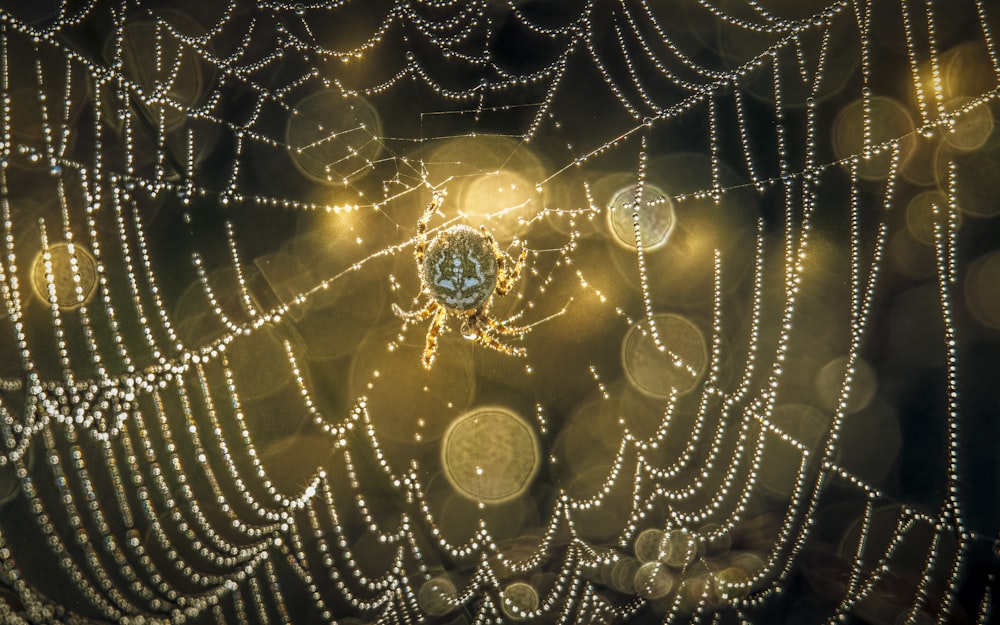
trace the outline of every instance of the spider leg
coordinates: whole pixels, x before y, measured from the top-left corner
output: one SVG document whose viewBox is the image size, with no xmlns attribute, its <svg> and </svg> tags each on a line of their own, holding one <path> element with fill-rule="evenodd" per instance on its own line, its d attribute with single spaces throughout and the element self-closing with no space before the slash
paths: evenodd
<svg viewBox="0 0 1000 625">
<path fill-rule="evenodd" d="M 469 314 L 463 326 L 463 335 L 467 335 L 467 338 L 475 338 L 473 335 L 481 331 L 480 329 L 485 323 L 485 330 L 493 334 L 512 335 L 521 335 L 526 334 L 529 328 L 509 325 L 512 321 L 520 318 L 524 314 L 524 310 L 502 321 L 499 321 L 490 315 L 487 310 L 492 300 L 488 300 L 481 308 Z"/>
<path fill-rule="evenodd" d="M 510 274 L 507 278 L 511 284 L 515 283 L 519 280 L 527 254 L 527 249 L 522 247 L 521 252 L 520 252 L 512 270 Z"/>
<path fill-rule="evenodd" d="M 490 240 L 497 260 L 498 268 L 497 281 L 495 289 L 495 293 L 501 297 L 507 294 L 519 279 L 526 256 L 527 250 L 523 248 L 512 268 L 508 269 L 507 263 L 511 257 L 502 251 L 501 251 L 490 235 Z"/>
<path fill-rule="evenodd" d="M 495 336 L 488 332 L 478 331 L 475 340 L 481 345 L 508 355 L 520 356 L 521 357 L 526 356 L 526 350 L 522 347 L 513 347 L 498 340 Z"/>
<path fill-rule="evenodd" d="M 427 225 L 432 215 L 435 214 L 443 202 L 444 196 L 444 192 L 435 192 L 431 201 L 418 221 L 416 231 L 416 241 L 414 249 L 414 255 L 418 266 L 422 265 L 427 244 L 426 235 Z"/>
<path fill-rule="evenodd" d="M 497 264 L 497 276 L 498 284 L 506 275 L 506 255 L 499 247 L 492 233 L 484 225 L 480 225 L 480 234 L 485 238 L 490 246 Z"/>
<path fill-rule="evenodd" d="M 497 334 L 508 335 L 525 335 L 529 330 L 529 328 L 520 326 L 512 326 L 507 324 L 513 319 L 507 319 L 502 321 L 498 321 L 492 318 L 488 317 L 485 320 L 490 330 L 491 331 Z"/>
<path fill-rule="evenodd" d="M 407 321 L 422 321 L 427 319 L 435 312 L 439 305 L 435 300 L 431 299 L 425 307 L 421 309 L 410 311 L 405 311 L 396 304 L 392 302 L 392 309 L 396 316 Z"/>
<path fill-rule="evenodd" d="M 485 324 L 489 330 L 496 334 L 513 335 L 523 335 L 531 328 L 509 325 L 513 322 L 520 319 L 525 313 L 523 309 L 510 316 L 502 321 L 499 321 L 488 312 L 492 304 L 493 298 L 491 297 L 477 310 L 471 313 L 466 321 L 467 324 L 474 323 L 477 327 L 481 324 Z"/>
<path fill-rule="evenodd" d="M 476 313 L 481 319 L 489 325 L 495 325 L 500 324 L 509 328 L 509 324 L 523 317 L 526 312 L 526 309 L 522 309 L 508 317 L 500 323 L 489 313 L 489 309 L 492 304 L 492 298 L 490 298 Z"/>
<path fill-rule="evenodd" d="M 523 248 L 517 260 L 512 268 L 508 269 L 508 263 L 510 260 L 510 256 L 501 250 L 491 232 L 486 229 L 485 226 L 481 226 L 480 230 L 483 236 L 487 239 L 492 250 L 497 263 L 497 281 L 495 289 L 495 294 L 502 297 L 507 294 L 520 277 L 527 250 Z"/>
<path fill-rule="evenodd" d="M 425 369 L 431 369 L 436 353 L 438 339 L 447 317 L 447 310 L 443 307 L 438 306 L 436 312 L 428 330 L 426 338 L 426 344 L 423 354 L 422 363 Z"/>
<path fill-rule="evenodd" d="M 497 322 L 484 314 L 483 309 L 468 315 L 462 327 L 463 334 L 466 338 L 474 340 L 484 346 L 509 355 L 526 356 L 526 350 L 521 347 L 514 347 L 504 344 L 496 337 L 495 333 L 504 334 L 523 334 L 520 328 L 512 328 Z M 486 328 L 481 327 L 481 323 L 486 323 Z"/>
</svg>

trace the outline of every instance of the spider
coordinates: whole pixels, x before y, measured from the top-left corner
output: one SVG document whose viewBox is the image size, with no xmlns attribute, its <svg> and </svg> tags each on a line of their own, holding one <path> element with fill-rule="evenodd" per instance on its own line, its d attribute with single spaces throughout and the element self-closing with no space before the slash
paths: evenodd
<svg viewBox="0 0 1000 625">
<path fill-rule="evenodd" d="M 526 356 L 525 348 L 508 346 L 498 338 L 503 335 L 523 336 L 529 328 L 510 326 L 510 319 L 500 321 L 488 314 L 493 295 L 505 296 L 519 279 L 527 249 L 522 250 L 516 262 L 499 248 L 492 234 L 483 227 L 478 231 L 466 225 L 455 225 L 441 231 L 428 243 L 426 235 L 427 223 L 443 202 L 444 193 L 436 193 L 417 224 L 414 254 L 422 287 L 420 292 L 428 296 L 429 302 L 422 308 L 406 312 L 393 302 L 392 309 L 396 315 L 408 322 L 421 321 L 431 318 L 422 359 L 423 368 L 430 369 L 435 358 L 439 335 L 443 330 L 449 315 L 462 319 L 461 332 L 463 336 L 484 346 L 508 355 Z"/>
</svg>

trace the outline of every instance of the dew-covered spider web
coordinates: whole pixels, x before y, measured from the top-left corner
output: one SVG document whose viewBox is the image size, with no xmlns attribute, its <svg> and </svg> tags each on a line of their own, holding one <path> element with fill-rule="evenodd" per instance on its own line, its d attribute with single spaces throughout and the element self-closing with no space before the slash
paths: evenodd
<svg viewBox="0 0 1000 625">
<path fill-rule="evenodd" d="M 320 2 L 11 0 L 0 7 L 0 620 L 5 623 L 850 623 L 992 623 L 1000 512 L 998 349 L 1000 345 L 1000 131 L 1000 6 L 990 0 L 356 0 Z M 401 319 L 393 312 L 427 305 L 415 251 L 458 223 L 492 235 L 509 264 L 526 251 L 520 278 L 483 313 L 511 355 L 464 336 L 458 311 L 444 319 L 430 370 L 421 365 L 431 320 Z M 417 224 L 435 196 L 443 197 L 421 237 Z"/>
</svg>

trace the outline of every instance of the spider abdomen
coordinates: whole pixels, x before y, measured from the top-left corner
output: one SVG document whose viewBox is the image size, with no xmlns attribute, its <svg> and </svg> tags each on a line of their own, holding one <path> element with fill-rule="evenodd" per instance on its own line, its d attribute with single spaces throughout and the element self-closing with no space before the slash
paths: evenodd
<svg viewBox="0 0 1000 625">
<path fill-rule="evenodd" d="M 427 247 L 421 269 L 423 279 L 426 287 L 435 301 L 449 309 L 462 311 L 478 309 L 488 301 L 496 285 L 499 267 L 489 238 L 469 226 L 455 225 L 440 232 Z"/>
</svg>

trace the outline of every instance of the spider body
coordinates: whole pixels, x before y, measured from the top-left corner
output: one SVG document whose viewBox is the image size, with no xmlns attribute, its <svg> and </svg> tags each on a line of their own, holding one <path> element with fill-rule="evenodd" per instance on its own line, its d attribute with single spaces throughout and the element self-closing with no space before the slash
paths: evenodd
<svg viewBox="0 0 1000 625">
<path fill-rule="evenodd" d="M 468 226 L 458 225 L 442 230 L 429 243 L 426 235 L 427 223 L 443 201 L 443 194 L 436 194 L 417 224 L 414 253 L 422 288 L 421 294 L 427 296 L 428 302 L 417 310 L 405 311 L 393 303 L 393 313 L 408 322 L 431 319 L 422 360 L 423 366 L 428 369 L 432 367 L 440 334 L 445 328 L 449 316 L 461 319 L 463 336 L 484 346 L 509 355 L 525 356 L 525 349 L 507 345 L 498 338 L 503 335 L 523 335 L 528 329 L 510 325 L 510 320 L 497 320 L 488 313 L 494 295 L 505 296 L 519 279 L 526 253 L 523 249 L 516 261 L 499 248 L 493 236 L 484 227 L 478 231 Z"/>
<path fill-rule="evenodd" d="M 448 309 L 462 311 L 479 309 L 489 300 L 495 289 L 499 269 L 497 259 L 490 238 L 468 226 L 456 224 L 437 235 L 426 249 L 424 260 L 420 268 L 422 280 L 434 300 Z"/>
</svg>

